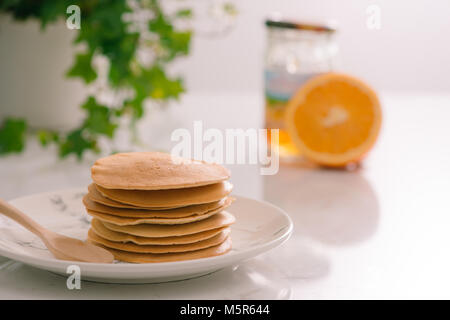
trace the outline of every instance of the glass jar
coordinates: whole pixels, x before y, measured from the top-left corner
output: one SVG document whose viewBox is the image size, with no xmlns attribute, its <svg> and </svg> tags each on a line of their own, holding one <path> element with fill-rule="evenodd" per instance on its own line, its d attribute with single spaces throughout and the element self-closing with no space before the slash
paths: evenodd
<svg viewBox="0 0 450 320">
<path fill-rule="evenodd" d="M 298 158 L 300 154 L 284 129 L 284 109 L 291 96 L 310 78 L 319 74 L 331 71 L 335 68 L 338 47 L 334 37 L 335 29 L 329 26 L 284 21 L 280 20 L 266 20 L 267 34 L 267 42 L 265 60 L 264 80 L 266 121 L 266 129 L 279 129 L 279 151 L 281 160 L 290 160 Z"/>
</svg>

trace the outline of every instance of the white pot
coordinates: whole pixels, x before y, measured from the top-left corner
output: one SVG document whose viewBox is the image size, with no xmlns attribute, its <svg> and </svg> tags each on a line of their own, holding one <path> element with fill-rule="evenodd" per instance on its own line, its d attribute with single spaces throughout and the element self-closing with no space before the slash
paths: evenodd
<svg viewBox="0 0 450 320">
<path fill-rule="evenodd" d="M 0 122 L 5 116 L 24 117 L 28 120 L 30 126 L 37 128 L 68 129 L 78 125 L 82 118 L 80 107 L 86 96 L 86 88 L 80 79 L 67 79 L 64 74 L 72 64 L 75 54 L 75 48 L 72 42 L 78 31 L 67 29 L 63 20 L 48 25 L 45 30 L 41 30 L 40 25 L 35 19 L 24 22 L 17 22 L 9 15 L 1 14 L 0 19 Z"/>
</svg>

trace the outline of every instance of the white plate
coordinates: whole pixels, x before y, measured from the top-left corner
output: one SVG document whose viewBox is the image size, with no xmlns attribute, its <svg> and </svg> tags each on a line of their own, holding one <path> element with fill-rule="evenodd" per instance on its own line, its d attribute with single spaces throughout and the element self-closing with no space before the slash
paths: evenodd
<svg viewBox="0 0 450 320">
<path fill-rule="evenodd" d="M 242 197 L 236 196 L 236 200 L 228 210 L 236 217 L 236 222 L 232 227 L 231 235 L 233 244 L 232 250 L 226 254 L 221 256 L 186 261 L 143 264 L 135 264 L 120 262 L 109 264 L 87 263 L 56 260 L 37 237 L 13 221 L 0 215 L 0 255 L 42 269 L 68 276 L 66 272 L 69 265 L 76 265 L 80 267 L 82 280 L 121 283 L 146 283 L 172 281 L 191 278 L 211 273 L 228 266 L 236 265 L 241 261 L 255 256 L 279 245 L 288 239 L 292 231 L 293 225 L 287 214 L 280 209 L 270 204 Z M 38 222 L 50 229 L 65 235 L 85 240 L 91 219 L 86 213 L 81 200 L 85 193 L 84 189 L 71 190 L 42 193 L 15 199 L 9 202 L 29 215 Z"/>
</svg>

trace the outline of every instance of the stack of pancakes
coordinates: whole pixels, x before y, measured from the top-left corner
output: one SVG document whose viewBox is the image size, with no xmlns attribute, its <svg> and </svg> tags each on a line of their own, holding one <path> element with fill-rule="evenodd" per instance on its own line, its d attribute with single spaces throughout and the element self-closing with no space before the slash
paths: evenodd
<svg viewBox="0 0 450 320">
<path fill-rule="evenodd" d="M 88 240 L 109 250 L 117 260 L 136 263 L 166 262 L 202 258 L 224 254 L 231 249 L 230 226 L 236 219 L 225 210 L 234 201 L 229 195 L 233 186 L 227 181 L 230 176 L 229 171 L 220 165 L 172 157 L 170 154 L 154 152 L 134 152 L 117 154 L 97 160 L 91 170 L 93 182 L 88 188 L 88 194 L 82 199 L 88 214 L 93 217 L 88 235 Z"/>
</svg>

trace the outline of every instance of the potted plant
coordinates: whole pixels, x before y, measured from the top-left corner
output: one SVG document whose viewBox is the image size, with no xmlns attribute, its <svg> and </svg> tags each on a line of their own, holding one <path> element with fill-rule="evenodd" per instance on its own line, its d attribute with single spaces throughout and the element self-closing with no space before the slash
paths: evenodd
<svg viewBox="0 0 450 320">
<path fill-rule="evenodd" d="M 50 57 L 36 49 L 35 45 L 20 54 L 31 61 L 29 66 L 41 68 L 24 87 L 14 86 L 12 93 L 22 98 L 14 104 L 3 96 L 0 116 L 0 154 L 20 152 L 24 149 L 27 133 L 36 134 L 42 145 L 56 144 L 61 158 L 74 154 L 80 159 L 86 151 L 100 152 L 99 138 L 113 139 L 123 118 L 128 118 L 131 128 L 145 113 L 147 102 L 162 103 L 178 99 L 185 90 L 181 77 L 170 75 L 166 68 L 179 57 L 188 55 L 193 32 L 188 28 L 179 26 L 193 17 L 193 10 L 181 3 L 167 10 L 160 0 L 59 0 L 16 0 L 0 2 L 0 11 L 5 19 L 17 21 L 34 21 L 39 24 L 43 32 L 50 31 L 49 42 L 39 39 L 40 46 L 62 58 Z M 14 62 L 20 50 L 10 50 L 2 44 L 4 52 L 9 53 L 8 71 L 20 80 L 30 78 L 30 68 Z M 35 120 L 5 114 L 9 106 L 17 111 L 23 105 L 34 110 Z M 60 72 L 69 55 L 73 56 L 72 64 L 65 72 L 66 79 L 81 79 L 84 85 L 79 82 L 62 81 L 54 72 Z M 234 15 L 235 11 L 230 3 L 224 2 L 223 7 L 226 13 Z M 2 23 L 2 29 L 11 28 L 11 22 Z M 49 103 L 43 98 L 58 96 Z M 15 41 L 27 41 L 16 36 Z M 61 91 L 66 93 L 62 96 L 57 94 Z"/>
</svg>

